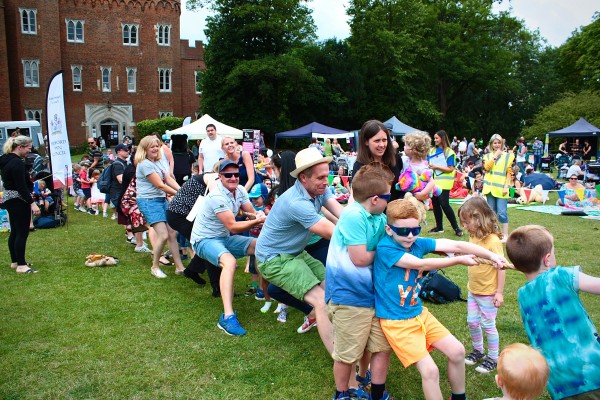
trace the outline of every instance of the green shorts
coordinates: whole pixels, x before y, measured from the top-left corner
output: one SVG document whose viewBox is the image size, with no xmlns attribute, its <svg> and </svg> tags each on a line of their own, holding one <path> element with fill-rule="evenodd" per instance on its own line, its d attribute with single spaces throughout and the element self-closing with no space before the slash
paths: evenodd
<svg viewBox="0 0 600 400">
<path fill-rule="evenodd" d="M 303 300 L 305 294 L 314 287 L 325 280 L 325 268 L 323 264 L 311 256 L 305 250 L 296 256 L 284 254 L 275 257 L 263 263 L 258 262 L 258 268 L 261 274 L 265 279 L 288 292 L 297 299 Z"/>
</svg>

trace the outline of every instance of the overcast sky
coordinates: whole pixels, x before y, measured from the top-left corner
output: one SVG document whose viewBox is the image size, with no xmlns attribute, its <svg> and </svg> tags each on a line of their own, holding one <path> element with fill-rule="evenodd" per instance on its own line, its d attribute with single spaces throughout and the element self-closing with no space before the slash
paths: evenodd
<svg viewBox="0 0 600 400">
<path fill-rule="evenodd" d="M 592 22 L 592 17 L 596 11 L 600 11 L 600 2 L 596 0 L 514 0 L 510 1 L 504 0 L 500 6 L 495 5 L 494 10 L 506 10 L 512 5 L 512 14 L 518 18 L 524 20 L 530 30 L 539 29 L 541 36 L 547 40 L 550 45 L 557 47 L 563 44 L 573 31 L 579 27 L 587 25 Z M 335 37 L 339 39 L 343 39 L 349 36 L 348 16 L 344 13 L 347 0 L 314 0 L 308 4 L 313 10 L 313 18 L 317 27 L 317 33 L 319 40 L 323 40 Z M 205 40 L 204 30 L 207 11 L 193 12 L 185 10 L 185 0 L 182 0 L 181 39 Z"/>
</svg>

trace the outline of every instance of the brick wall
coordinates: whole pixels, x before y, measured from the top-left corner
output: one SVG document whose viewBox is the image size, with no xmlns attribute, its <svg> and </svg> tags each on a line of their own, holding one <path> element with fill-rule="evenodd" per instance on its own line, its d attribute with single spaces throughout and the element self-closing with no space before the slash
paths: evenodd
<svg viewBox="0 0 600 400">
<path fill-rule="evenodd" d="M 0 87 L 8 89 L 9 87 L 8 62 L 8 51 L 6 38 L 5 9 L 4 0 L 0 0 Z M 12 120 L 11 113 L 10 100 L 8 96 L 3 96 L 0 100 L 0 121 Z"/>
<path fill-rule="evenodd" d="M 201 95 L 196 92 L 196 77 L 195 72 L 206 69 L 204 58 L 204 49 L 202 41 L 195 41 L 195 47 L 189 47 L 189 40 L 181 40 L 181 67 L 182 75 L 181 79 L 182 99 L 182 116 L 191 116 L 194 120 L 197 112 L 199 112 L 200 106 Z"/>
</svg>

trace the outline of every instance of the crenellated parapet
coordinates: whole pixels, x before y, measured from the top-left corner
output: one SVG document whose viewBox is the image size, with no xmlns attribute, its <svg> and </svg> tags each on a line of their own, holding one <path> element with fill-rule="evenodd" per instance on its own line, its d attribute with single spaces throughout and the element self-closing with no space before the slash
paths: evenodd
<svg viewBox="0 0 600 400">
<path fill-rule="evenodd" d="M 159 9 L 171 9 L 175 11 L 179 14 L 181 13 L 181 0 L 59 0 L 62 2 L 67 3 L 71 3 L 75 5 L 90 5 L 94 8 L 98 6 L 108 5 L 109 8 L 115 8 L 124 7 L 136 9 L 140 9 L 141 11 Z"/>
</svg>

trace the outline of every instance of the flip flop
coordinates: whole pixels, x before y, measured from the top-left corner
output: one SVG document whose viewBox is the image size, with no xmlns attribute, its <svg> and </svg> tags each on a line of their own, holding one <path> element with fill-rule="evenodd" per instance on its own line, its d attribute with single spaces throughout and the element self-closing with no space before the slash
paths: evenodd
<svg viewBox="0 0 600 400">
<path fill-rule="evenodd" d="M 31 268 L 26 269 L 28 270 L 22 271 L 15 271 L 19 274 L 31 274 L 36 273 L 39 271 Z"/>
</svg>

